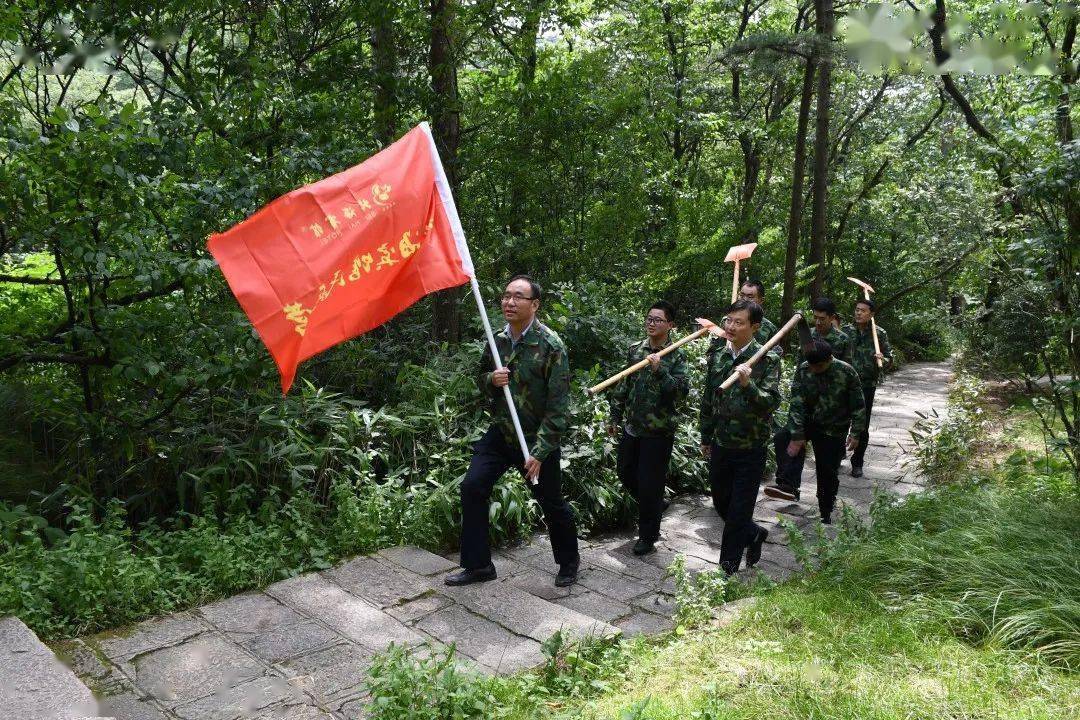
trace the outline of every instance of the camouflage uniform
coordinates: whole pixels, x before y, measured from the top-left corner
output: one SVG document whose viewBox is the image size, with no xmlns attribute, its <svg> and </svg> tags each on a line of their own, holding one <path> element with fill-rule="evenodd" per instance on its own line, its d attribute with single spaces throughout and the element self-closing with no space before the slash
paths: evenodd
<svg viewBox="0 0 1080 720">
<path fill-rule="evenodd" d="M 724 572 L 733 573 L 739 569 L 745 548 L 759 547 L 767 532 L 753 521 L 753 512 L 767 459 L 767 444 L 771 436 L 771 418 L 780 403 L 779 382 L 780 357 L 772 353 L 767 354 L 752 368 L 750 384 L 743 388 L 738 381 L 726 391 L 719 387 L 736 367 L 746 362 L 762 346 L 755 339 L 734 358 L 725 341 L 713 340 L 707 354 L 708 366 L 700 413 L 701 442 L 710 446 L 709 475 L 714 507 L 725 520 L 719 563 Z M 755 562 L 748 553 L 748 563 Z"/>
<path fill-rule="evenodd" d="M 754 340 L 762 346 L 777 333 L 778 327 L 766 317 L 763 317 L 759 330 L 755 333 Z"/>
<path fill-rule="evenodd" d="M 822 338 L 815 327 L 811 326 L 811 339 L 823 339 L 832 347 L 833 357 L 850 364 L 851 360 L 851 345 L 849 337 L 843 332 L 834 327 Z M 797 361 L 800 364 L 805 360 L 800 351 Z"/>
<path fill-rule="evenodd" d="M 611 399 L 611 423 L 619 428 L 625 428 L 629 435 L 643 437 L 674 436 L 678 421 L 677 414 L 678 404 L 687 397 L 689 386 L 686 358 L 681 348 L 661 357 L 660 366 L 655 373 L 648 367 L 624 379 L 616 386 Z M 630 346 L 626 356 L 626 365 L 630 366 L 645 359 L 649 355 L 658 351 L 651 348 L 649 340 L 645 339 Z"/>
<path fill-rule="evenodd" d="M 745 363 L 761 346 L 755 339 L 734 360 L 725 340 L 713 339 L 707 352 L 706 384 L 700 411 L 699 427 L 703 445 L 714 444 L 721 447 L 747 449 L 767 446 L 770 435 L 770 421 L 780 402 L 779 383 L 780 359 L 770 352 L 753 367 L 750 386 L 743 388 L 737 383 L 726 391 L 720 392 L 720 386 L 738 365 Z"/>
<path fill-rule="evenodd" d="M 843 361 L 833 359 L 826 370 L 819 374 L 812 373 L 807 362 L 803 362 L 797 369 L 792 383 L 788 425 L 792 440 L 808 440 L 813 444 L 817 473 L 819 508 L 824 519 L 831 515 L 838 487 L 838 469 L 844 453 L 846 437 L 851 436 L 858 437 L 866 425 L 862 387 L 858 374 L 852 366 Z"/>
<path fill-rule="evenodd" d="M 883 368 L 879 368 L 876 361 L 874 343 L 869 327 L 864 331 L 859 331 L 855 324 L 848 324 L 843 327 L 844 334 L 848 337 L 852 356 L 850 363 L 857 371 L 864 387 L 880 385 L 883 380 Z M 878 325 L 877 331 L 878 342 L 885 359 L 882 365 L 887 366 L 892 364 L 892 352 L 886 331 Z"/>
<path fill-rule="evenodd" d="M 868 428 L 877 387 L 883 380 L 883 368 L 879 368 L 876 361 L 873 338 L 869 327 L 861 333 L 855 324 L 844 325 L 844 331 L 851 340 L 853 359 L 852 364 L 860 376 L 865 407 L 866 425 L 859 435 L 859 447 L 853 452 L 851 462 L 854 471 L 862 468 L 869 438 Z M 884 356 L 883 367 L 893 364 L 892 352 L 886 331 L 877 325 L 877 336 L 881 351 Z"/>
<path fill-rule="evenodd" d="M 543 462 L 559 444 L 568 427 L 569 383 L 569 365 L 565 346 L 556 333 L 535 319 L 515 345 L 511 340 L 509 327 L 494 336 L 505 367 L 510 369 L 510 387 L 524 434 L 534 457 Z M 485 347 L 477 382 L 481 391 L 489 400 L 489 412 L 508 444 L 517 447 L 518 443 L 502 389 L 491 384 L 493 357 L 489 347 Z"/>
<path fill-rule="evenodd" d="M 577 568 L 579 561 L 575 522 L 572 509 L 561 493 L 560 441 L 568 426 L 569 368 L 566 349 L 557 334 L 535 319 L 515 344 L 508 327 L 494 337 L 504 364 L 510 371 L 510 388 L 531 454 L 542 463 L 538 483 L 528 485 L 543 512 L 549 531 L 555 561 L 562 568 Z M 495 483 L 509 468 L 515 467 L 522 471 L 526 460 L 521 453 L 502 389 L 494 386 L 491 381 L 494 364 L 490 348 L 486 348 L 477 374 L 481 394 L 488 398 L 493 424 L 475 445 L 469 469 L 461 485 L 462 517 L 461 566 L 470 571 L 492 566 L 488 536 L 490 494 Z"/>
<path fill-rule="evenodd" d="M 657 372 L 647 367 L 624 379 L 616 386 L 611 399 L 612 425 L 622 430 L 617 453 L 617 474 L 627 491 L 638 503 L 638 536 L 646 542 L 655 542 L 659 537 L 663 497 L 678 419 L 678 405 L 687 396 L 689 388 L 685 355 L 679 348 L 661 358 Z M 628 366 L 639 362 L 655 351 L 647 338 L 630 346 L 625 359 Z"/>
</svg>

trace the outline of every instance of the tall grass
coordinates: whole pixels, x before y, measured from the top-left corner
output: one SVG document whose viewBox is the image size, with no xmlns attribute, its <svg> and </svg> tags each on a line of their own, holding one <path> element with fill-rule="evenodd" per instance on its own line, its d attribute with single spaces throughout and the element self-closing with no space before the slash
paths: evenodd
<svg viewBox="0 0 1080 720">
<path fill-rule="evenodd" d="M 879 518 L 868 539 L 850 547 L 846 558 L 833 574 L 839 581 L 869 590 L 889 603 L 905 604 L 925 615 L 945 621 L 957 634 L 973 642 L 987 642 L 1025 651 L 1070 668 L 1080 668 L 1080 502 L 1067 486 L 1050 487 L 1030 477 L 1025 482 L 1004 486 L 970 484 L 942 489 L 932 496 L 914 497 Z"/>
</svg>

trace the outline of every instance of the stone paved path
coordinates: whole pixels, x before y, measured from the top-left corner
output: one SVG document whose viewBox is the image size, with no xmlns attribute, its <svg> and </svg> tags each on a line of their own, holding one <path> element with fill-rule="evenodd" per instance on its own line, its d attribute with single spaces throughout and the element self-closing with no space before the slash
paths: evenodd
<svg viewBox="0 0 1080 720">
<path fill-rule="evenodd" d="M 113 632 L 65 643 L 56 648 L 71 664 L 77 675 L 101 697 L 100 715 L 124 720 L 343 719 L 363 716 L 362 683 L 372 656 L 392 643 L 414 646 L 455 643 L 465 662 L 483 673 L 511 673 L 542 662 L 541 642 L 560 628 L 576 636 L 599 633 L 657 633 L 670 629 L 674 584 L 664 571 L 677 554 L 684 554 L 691 569 L 715 568 L 723 524 L 705 497 L 682 497 L 664 516 L 659 552 L 640 560 L 629 552 L 634 539 L 629 533 L 584 541 L 579 585 L 568 590 L 553 587 L 554 564 L 546 537 L 496 555 L 499 580 L 476 587 L 446 588 L 441 575 L 457 566 L 454 557 L 445 558 L 415 548 L 399 547 L 351 560 L 336 568 L 279 582 L 264 591 L 240 595 L 187 612 L 139 624 L 122 633 Z M 903 466 L 917 412 L 944 411 L 950 368 L 946 364 L 909 364 L 878 391 L 864 478 L 853 479 L 842 469 L 840 499 L 864 515 L 877 489 L 903 495 L 919 491 L 923 480 Z M 806 529 L 817 520 L 812 460 L 807 462 L 801 504 L 760 498 L 754 517 L 772 530 L 759 568 L 780 579 L 798 568 L 778 522 L 781 516 Z"/>
</svg>

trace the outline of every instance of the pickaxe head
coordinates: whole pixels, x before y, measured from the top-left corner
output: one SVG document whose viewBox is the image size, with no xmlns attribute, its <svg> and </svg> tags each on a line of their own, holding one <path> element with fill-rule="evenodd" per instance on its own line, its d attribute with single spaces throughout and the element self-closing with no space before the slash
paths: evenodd
<svg viewBox="0 0 1080 720">
<path fill-rule="evenodd" d="M 725 262 L 732 262 L 749 258 L 757 247 L 757 243 L 750 243 L 747 244 L 732 246 L 729 250 L 725 258 Z"/>
<path fill-rule="evenodd" d="M 804 354 L 812 344 L 813 340 L 810 327 L 805 318 L 800 315 L 795 327 L 798 337 L 798 341 L 799 347 L 803 349 Z"/>
<path fill-rule="evenodd" d="M 852 277 L 847 277 L 848 281 L 849 280 L 863 288 L 866 292 L 871 293 L 875 292 L 874 288 L 867 283 L 856 278 Z"/>
</svg>

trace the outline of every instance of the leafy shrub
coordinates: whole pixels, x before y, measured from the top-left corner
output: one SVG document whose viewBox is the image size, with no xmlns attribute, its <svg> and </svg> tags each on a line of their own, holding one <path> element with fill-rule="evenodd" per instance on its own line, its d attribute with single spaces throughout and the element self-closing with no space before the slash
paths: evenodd
<svg viewBox="0 0 1080 720">
<path fill-rule="evenodd" d="M 948 359 L 954 351 L 957 343 L 956 331 L 941 319 L 946 315 L 942 307 L 932 306 L 915 312 L 897 314 L 896 319 L 899 325 L 889 328 L 890 336 L 896 355 L 897 365 L 910 361 L 942 361 Z"/>
<path fill-rule="evenodd" d="M 981 384 L 975 377 L 961 373 L 955 379 L 951 392 L 949 410 L 943 418 L 935 409 L 928 414 L 917 412 L 920 417 L 909 431 L 915 444 L 915 463 L 919 470 L 934 482 L 939 483 L 953 482 L 962 476 L 972 455 L 977 440 L 987 427 L 986 413 L 980 404 Z"/>
<path fill-rule="evenodd" d="M 453 647 L 438 651 L 428 646 L 416 650 L 393 645 L 389 649 L 374 658 L 368 672 L 367 690 L 372 700 L 365 709 L 366 717 L 372 720 L 442 720 L 447 717 L 461 720 L 492 717 L 492 711 L 497 705 L 496 699 L 482 680 L 463 670 L 457 665 Z"/>
<path fill-rule="evenodd" d="M 609 691 L 612 680 L 622 678 L 627 656 L 621 643 L 617 638 L 587 637 L 572 641 L 561 631 L 557 631 L 541 645 L 547 660 L 539 670 L 535 685 L 539 695 L 566 698 L 585 698 Z"/>
</svg>

